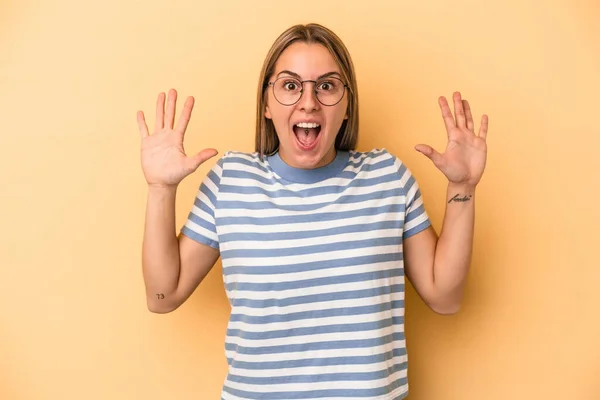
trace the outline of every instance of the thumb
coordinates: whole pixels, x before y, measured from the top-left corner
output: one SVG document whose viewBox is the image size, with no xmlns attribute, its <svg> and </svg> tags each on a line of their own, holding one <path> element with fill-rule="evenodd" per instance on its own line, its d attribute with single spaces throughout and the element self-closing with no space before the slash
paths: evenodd
<svg viewBox="0 0 600 400">
<path fill-rule="evenodd" d="M 430 146 L 428 145 L 423 144 L 419 144 L 415 146 L 415 150 L 416 150 L 424 155 L 432 161 L 436 167 L 440 168 L 440 167 L 442 163 L 442 158 L 441 154 Z"/>
<path fill-rule="evenodd" d="M 194 171 L 203 163 L 209 159 L 217 155 L 218 151 L 215 149 L 205 149 L 192 157 L 188 158 L 188 166 Z"/>
</svg>

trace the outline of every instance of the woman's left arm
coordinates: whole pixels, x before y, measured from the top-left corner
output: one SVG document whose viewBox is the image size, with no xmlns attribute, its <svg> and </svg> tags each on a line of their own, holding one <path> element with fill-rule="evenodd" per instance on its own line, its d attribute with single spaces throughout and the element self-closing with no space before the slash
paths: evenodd
<svg viewBox="0 0 600 400">
<path fill-rule="evenodd" d="M 433 311 L 442 314 L 453 314 L 460 308 L 464 286 L 471 261 L 474 231 L 475 201 L 475 192 L 485 168 L 487 153 L 486 138 L 489 118 L 483 114 L 478 136 L 474 132 L 473 118 L 468 101 L 461 99 L 460 93 L 456 92 L 453 97 L 456 119 L 452 114 L 445 98 L 441 97 L 439 102 L 448 135 L 448 143 L 445 153 L 441 154 L 427 145 L 417 145 L 415 149 L 427 156 L 448 179 L 446 199 L 446 208 L 440 235 L 431 227 L 404 240 L 403 246 L 406 275 L 419 295 Z"/>
</svg>

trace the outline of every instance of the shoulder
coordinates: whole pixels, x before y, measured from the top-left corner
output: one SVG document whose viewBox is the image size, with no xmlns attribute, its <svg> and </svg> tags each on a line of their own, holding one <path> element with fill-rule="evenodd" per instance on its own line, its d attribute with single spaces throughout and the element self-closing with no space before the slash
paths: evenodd
<svg viewBox="0 0 600 400">
<path fill-rule="evenodd" d="M 223 153 L 218 159 L 215 166 L 222 169 L 234 168 L 238 165 L 257 166 L 265 163 L 260 160 L 259 154 L 255 152 L 245 152 L 230 150 Z"/>
<path fill-rule="evenodd" d="M 350 156 L 350 164 L 354 167 L 362 171 L 380 176 L 385 175 L 389 179 L 398 182 L 401 187 L 411 186 L 415 183 L 415 178 L 407 164 L 401 158 L 384 148 L 375 148 L 368 151 L 359 152 L 357 151 L 351 151 Z"/>
<path fill-rule="evenodd" d="M 243 161 L 250 162 L 260 162 L 260 158 L 258 152 L 246 152 L 231 150 L 227 150 L 221 156 L 220 160 L 223 164 L 226 163 L 245 162 Z"/>
<path fill-rule="evenodd" d="M 228 150 L 219 158 L 215 167 L 219 172 L 222 177 L 243 178 L 250 178 L 255 179 L 269 174 L 265 156 L 261 159 L 259 152 L 247 152 Z"/>
<path fill-rule="evenodd" d="M 350 164 L 356 167 L 369 170 L 375 170 L 383 168 L 388 168 L 395 167 L 397 171 L 402 164 L 402 161 L 396 156 L 390 152 L 385 148 L 375 148 L 368 151 L 351 151 L 349 160 Z"/>
</svg>

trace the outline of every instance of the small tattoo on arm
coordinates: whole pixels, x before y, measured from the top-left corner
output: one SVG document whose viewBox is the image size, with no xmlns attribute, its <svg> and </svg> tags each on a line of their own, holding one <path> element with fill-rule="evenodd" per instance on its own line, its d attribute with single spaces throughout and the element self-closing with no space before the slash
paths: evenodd
<svg viewBox="0 0 600 400">
<path fill-rule="evenodd" d="M 158 299 L 164 299 L 165 297 L 163 293 L 158 293 L 157 296 Z"/>
<path fill-rule="evenodd" d="M 455 202 L 463 202 L 470 201 L 472 196 L 473 195 L 466 195 L 462 197 L 459 197 L 459 194 L 457 194 L 449 200 L 448 203 Z"/>
</svg>

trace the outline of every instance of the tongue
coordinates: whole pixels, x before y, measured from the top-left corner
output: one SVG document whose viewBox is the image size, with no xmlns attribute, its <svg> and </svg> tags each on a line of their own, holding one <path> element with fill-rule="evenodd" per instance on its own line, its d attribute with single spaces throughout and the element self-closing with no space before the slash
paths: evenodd
<svg viewBox="0 0 600 400">
<path fill-rule="evenodd" d="M 294 131 L 300 143 L 305 146 L 309 146 L 311 144 L 316 140 L 318 133 L 318 128 L 300 128 L 295 125 Z"/>
</svg>

